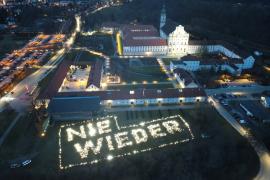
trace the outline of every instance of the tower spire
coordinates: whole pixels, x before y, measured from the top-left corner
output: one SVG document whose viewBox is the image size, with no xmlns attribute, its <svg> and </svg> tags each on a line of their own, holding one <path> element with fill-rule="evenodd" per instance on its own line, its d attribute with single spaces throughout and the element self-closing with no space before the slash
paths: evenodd
<svg viewBox="0 0 270 180">
<path fill-rule="evenodd" d="M 160 17 L 160 36 L 164 38 L 166 37 L 166 36 L 162 29 L 165 25 L 166 23 L 166 7 L 164 2 L 163 4 Z"/>
</svg>

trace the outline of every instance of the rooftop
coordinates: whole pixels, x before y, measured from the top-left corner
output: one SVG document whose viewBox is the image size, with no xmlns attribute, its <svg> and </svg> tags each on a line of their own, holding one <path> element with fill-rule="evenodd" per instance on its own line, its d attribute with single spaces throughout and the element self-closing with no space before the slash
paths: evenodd
<svg viewBox="0 0 270 180">
<path fill-rule="evenodd" d="M 189 89 L 181 89 L 183 90 L 175 89 L 165 89 L 161 90 L 157 89 L 139 89 L 135 90 L 131 93 L 130 94 L 130 90 L 110 91 L 102 91 L 82 92 L 77 92 L 59 93 L 55 96 L 58 97 L 71 97 L 92 96 L 96 96 L 100 97 L 101 100 L 114 100 L 135 99 L 149 99 L 168 98 L 195 97 L 199 97 L 206 96 L 204 90 L 200 88 L 191 88 Z"/>
<path fill-rule="evenodd" d="M 100 101 L 99 97 L 91 96 L 93 97 L 60 97 L 52 98 L 52 99 L 49 104 L 49 108 L 48 108 L 50 113 L 82 113 L 91 111 L 95 111 L 99 109 L 100 105 Z"/>
<path fill-rule="evenodd" d="M 168 44 L 167 43 L 166 39 L 161 39 L 163 38 L 159 37 L 159 33 L 155 27 L 151 25 L 124 25 L 122 29 L 123 39 L 123 46 L 165 46 Z"/>
<path fill-rule="evenodd" d="M 187 85 L 188 85 L 193 82 L 194 82 L 192 75 L 187 71 L 183 69 L 179 68 L 177 68 L 172 71 L 180 77 L 180 79 L 184 80 L 184 84 Z"/>
<path fill-rule="evenodd" d="M 96 86 L 96 87 L 100 88 L 100 85 L 102 73 L 102 68 L 103 64 L 101 60 L 97 60 L 95 63 L 95 64 L 92 68 L 90 72 L 87 84 L 87 87 L 91 85 L 91 84 Z"/>
</svg>

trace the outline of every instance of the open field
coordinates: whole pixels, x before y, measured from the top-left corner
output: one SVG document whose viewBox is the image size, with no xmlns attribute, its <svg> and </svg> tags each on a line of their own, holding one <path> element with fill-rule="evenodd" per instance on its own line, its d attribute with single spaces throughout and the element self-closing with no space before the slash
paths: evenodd
<svg viewBox="0 0 270 180">
<path fill-rule="evenodd" d="M 18 113 L 13 110 L 13 109 L 7 108 L 9 109 L 6 109 L 2 112 L 0 114 L 0 138 L 2 135 L 14 119 L 17 115 Z"/>
<path fill-rule="evenodd" d="M 76 64 L 79 65 L 83 65 L 90 64 L 94 62 L 96 58 L 100 58 L 99 57 L 90 53 L 86 51 L 77 50 L 73 50 L 68 53 L 67 54 L 65 58 L 67 60 L 69 60 L 73 62 L 76 60 Z M 77 58 L 79 59 L 76 59 Z"/>
<path fill-rule="evenodd" d="M 0 155 L 1 159 L 0 163 L 1 163 L 5 164 L 7 160 L 12 160 L 26 155 L 32 153 L 33 150 L 37 141 L 37 136 L 36 138 L 37 132 L 35 126 L 35 120 L 33 114 L 29 114 L 22 116 L 14 127 L 10 132 L 0 149 Z"/>
<path fill-rule="evenodd" d="M 160 67 L 157 63 L 155 59 L 139 59 L 135 60 L 121 59 L 112 59 L 112 74 L 115 73 L 120 75 L 121 79 L 122 82 L 131 83 L 135 81 L 138 83 L 143 83 L 143 81 L 151 82 L 155 81 L 162 82 L 168 82 L 167 76 L 166 76 L 165 72 L 162 71 Z"/>
<path fill-rule="evenodd" d="M 27 167 L 19 169 L 7 169 L 1 170 L 1 176 L 13 178 L 25 177 L 32 179 L 40 177 L 47 178 L 61 178 L 72 179 L 76 178 L 113 179 L 126 179 L 131 176 L 135 179 L 194 179 L 250 179 L 256 175 L 259 166 L 257 156 L 249 144 L 231 127 L 217 113 L 212 107 L 205 105 L 194 109 L 188 110 L 139 111 L 139 112 L 133 111 L 109 114 L 118 116 L 119 125 L 137 124 L 142 121 L 147 121 L 159 118 L 180 114 L 188 123 L 195 137 L 192 141 L 162 148 L 151 151 L 120 158 L 116 158 L 109 162 L 105 161 L 89 166 L 80 166 L 63 170 L 59 170 L 58 150 L 58 135 L 59 125 L 49 127 L 46 137 L 43 138 L 37 149 L 39 154 L 32 160 L 33 162 Z M 20 138 L 28 139 L 31 144 L 32 137 L 27 134 Z M 208 138 L 201 138 L 202 133 Z M 17 135 L 17 137 L 22 136 L 23 132 Z"/>
<path fill-rule="evenodd" d="M 121 85 L 111 85 L 106 88 L 109 90 L 124 90 L 122 89 L 131 90 L 143 88 L 148 89 L 155 89 L 174 88 L 172 84 L 171 83 L 161 84 L 153 84 L 151 81 L 151 84 L 137 84 Z"/>
<path fill-rule="evenodd" d="M 114 53 L 114 48 L 112 43 L 113 43 L 112 39 L 112 35 L 105 34 L 99 33 L 97 33 L 91 36 L 86 36 L 80 35 L 77 37 L 75 45 L 82 47 L 87 47 L 87 48 L 101 52 L 107 55 L 113 55 Z"/>
</svg>

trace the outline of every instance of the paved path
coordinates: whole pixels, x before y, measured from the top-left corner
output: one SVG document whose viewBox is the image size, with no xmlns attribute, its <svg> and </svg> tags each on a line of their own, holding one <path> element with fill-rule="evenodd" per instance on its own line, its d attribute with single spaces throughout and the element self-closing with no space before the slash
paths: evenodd
<svg viewBox="0 0 270 180">
<path fill-rule="evenodd" d="M 172 83 L 174 87 L 175 88 L 179 88 L 179 87 L 178 83 L 172 75 L 167 67 L 161 58 L 157 58 L 157 61 L 162 69 L 163 70 L 164 70 L 166 74 Z"/>
<path fill-rule="evenodd" d="M 10 132 L 13 128 L 17 122 L 23 114 L 22 115 L 21 113 L 16 116 L 16 117 L 9 126 L 4 133 L 0 138 L 0 148 L 6 138 L 9 134 Z"/>
<path fill-rule="evenodd" d="M 270 178 L 270 155 L 268 150 L 263 143 L 259 141 L 250 133 L 241 126 L 227 111 L 221 104 L 217 102 L 211 97 L 210 96 L 208 100 L 209 100 L 220 114 L 222 116 L 227 120 L 227 122 L 231 124 L 231 126 L 235 128 L 241 135 L 247 139 L 252 146 L 256 152 L 259 158 L 260 162 L 260 168 L 259 172 L 255 178 L 253 179 L 258 180 L 269 180 Z"/>
</svg>

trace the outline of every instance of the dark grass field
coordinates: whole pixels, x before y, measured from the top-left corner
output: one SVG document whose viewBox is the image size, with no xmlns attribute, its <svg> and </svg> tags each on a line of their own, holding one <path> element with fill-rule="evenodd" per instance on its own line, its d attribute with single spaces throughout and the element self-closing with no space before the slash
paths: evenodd
<svg viewBox="0 0 270 180">
<path fill-rule="evenodd" d="M 76 40 L 75 44 L 78 46 L 82 47 L 86 47 L 90 49 L 98 51 L 106 54 L 107 55 L 112 55 L 114 54 L 114 50 L 112 38 L 112 35 L 103 34 L 99 33 L 97 33 L 91 36 L 85 36 L 79 35 Z"/>
<path fill-rule="evenodd" d="M 61 178 L 70 179 L 162 179 L 252 179 L 258 171 L 259 167 L 259 162 L 255 153 L 249 144 L 231 127 L 210 106 L 206 105 L 190 110 L 171 110 L 155 111 L 125 112 L 111 114 L 119 116 L 119 123 L 124 124 L 133 124 L 141 121 L 145 121 L 177 114 L 182 115 L 189 124 L 193 132 L 195 139 L 190 142 L 171 146 L 123 158 L 114 159 L 111 161 L 105 161 L 94 165 L 73 167 L 66 170 L 59 170 L 58 151 L 58 125 L 50 127 L 46 136 L 41 141 L 38 147 L 39 154 L 34 158 L 32 164 L 24 168 L 12 169 L 4 168 L 1 172 L 1 176 L 5 179 L 9 178 L 16 179 L 20 179 L 24 178 L 31 179 L 57 179 Z M 205 134 L 210 138 L 202 138 L 200 134 Z M 19 136 L 23 136 L 25 132 L 21 132 Z M 25 135 L 25 139 L 29 138 Z"/>
<path fill-rule="evenodd" d="M 162 71 L 160 67 L 157 63 L 156 59 L 146 59 L 148 58 L 143 59 L 139 59 L 135 61 L 132 62 L 132 60 L 126 59 L 119 59 L 116 58 L 112 59 L 111 64 L 112 73 L 119 74 L 121 78 L 122 81 L 127 83 L 131 83 L 134 81 L 141 83 L 145 81 L 152 83 L 154 81 L 164 82 L 168 82 L 167 75 Z"/>
</svg>

